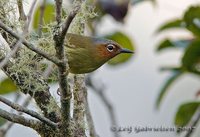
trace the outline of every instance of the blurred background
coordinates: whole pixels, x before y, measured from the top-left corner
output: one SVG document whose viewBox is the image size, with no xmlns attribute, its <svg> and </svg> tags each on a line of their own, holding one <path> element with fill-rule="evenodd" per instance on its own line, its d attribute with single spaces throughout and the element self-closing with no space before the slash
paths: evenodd
<svg viewBox="0 0 200 137">
<path fill-rule="evenodd" d="M 132 4 L 129 4 L 127 13 L 123 20 L 116 20 L 109 13 L 102 17 L 98 24 L 96 24 L 96 35 L 103 36 L 113 33 L 117 31 L 127 35 L 134 45 L 135 53 L 129 60 L 122 64 L 118 65 L 105 65 L 92 74 L 93 80 L 98 83 L 103 83 L 106 87 L 104 92 L 109 101 L 113 106 L 118 125 L 123 128 L 133 128 L 131 134 L 126 131 L 121 131 L 120 133 L 122 137 L 175 137 L 183 135 L 175 132 L 145 132 L 135 133 L 134 128 L 137 127 L 143 128 L 150 127 L 175 127 L 175 117 L 180 106 L 185 103 L 198 100 L 197 92 L 199 91 L 200 87 L 198 74 L 192 73 L 187 73 L 182 75 L 167 88 L 167 92 L 158 107 L 156 107 L 156 102 L 162 89 L 166 82 L 173 73 L 170 71 L 161 71 L 161 67 L 169 66 L 176 67 L 182 64 L 181 60 L 184 54 L 184 49 L 174 48 L 167 48 L 158 52 L 158 48 L 162 41 L 167 38 L 172 40 L 183 39 L 190 40 L 194 38 L 193 33 L 184 29 L 178 29 L 168 30 L 158 33 L 159 28 L 168 21 L 176 19 L 180 19 L 184 16 L 185 12 L 191 5 L 198 6 L 200 2 L 199 0 L 175 0 L 171 1 L 167 0 L 156 0 L 155 2 L 149 1 L 138 3 L 134 0 Z M 89 88 L 88 95 L 90 108 L 93 118 L 96 130 L 100 137 L 113 137 L 113 131 L 111 131 L 111 123 L 108 111 L 103 104 L 102 100 Z M 26 130 L 23 126 L 16 125 L 8 132 L 8 137 L 18 137 L 22 136 L 37 137 L 36 133 L 30 129 Z M 200 127 L 194 132 L 194 137 L 199 137 L 200 133 Z M 58 85 L 52 85 L 52 91 L 56 91 Z M 12 94 L 4 95 L 12 100 L 14 98 Z M 27 1 L 25 7 L 28 9 L 30 5 L 31 1 Z"/>
</svg>

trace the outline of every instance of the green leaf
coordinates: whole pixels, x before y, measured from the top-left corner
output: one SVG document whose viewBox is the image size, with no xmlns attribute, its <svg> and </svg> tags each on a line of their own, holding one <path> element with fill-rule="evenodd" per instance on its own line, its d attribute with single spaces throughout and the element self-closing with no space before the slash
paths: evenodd
<svg viewBox="0 0 200 137">
<path fill-rule="evenodd" d="M 43 19 L 42 22 L 43 20 L 43 24 L 48 24 L 53 22 L 54 20 L 55 22 L 55 8 L 54 4 L 50 3 L 47 3 L 45 7 Z M 40 6 L 38 6 L 35 11 L 34 14 L 33 23 L 33 27 L 36 31 L 38 29 L 39 23 L 41 12 Z M 43 27 L 43 31 L 45 32 L 48 30 L 44 28 Z"/>
<path fill-rule="evenodd" d="M 167 39 L 166 39 L 162 41 L 159 46 L 158 45 L 157 51 L 159 51 L 170 48 L 179 48 L 184 49 L 192 42 L 191 38 L 189 41 L 189 39 L 187 40 L 183 39 L 185 40 L 174 40 L 174 41 Z"/>
<path fill-rule="evenodd" d="M 130 50 L 134 51 L 134 44 L 133 46 L 132 42 L 129 37 L 121 32 L 116 32 L 110 35 L 106 36 L 105 37 L 107 38 L 115 41 L 121 45 L 122 45 L 123 48 L 126 48 Z M 126 62 L 131 58 L 133 54 L 120 54 L 109 61 L 108 64 L 112 66 L 112 65 L 116 65 L 121 64 Z"/>
<path fill-rule="evenodd" d="M 4 118 L 0 117 L 0 127 L 4 125 L 6 122 L 6 120 Z"/>
<path fill-rule="evenodd" d="M 161 89 L 161 90 L 157 98 L 156 103 L 156 108 L 158 109 L 160 107 L 161 103 L 167 92 L 170 86 L 184 73 L 180 70 L 175 70 L 177 71 L 173 71 L 172 75 L 167 79 L 165 83 Z"/>
<path fill-rule="evenodd" d="M 191 7 L 186 11 L 184 16 L 184 20 L 186 23 L 186 28 L 189 30 L 195 35 L 199 37 L 200 37 L 200 13 L 199 15 L 200 11 L 200 7 L 198 6 L 193 6 Z"/>
<path fill-rule="evenodd" d="M 186 47 L 185 55 L 184 53 L 182 60 L 182 64 L 183 68 L 190 72 L 196 73 L 196 74 L 200 73 L 199 69 L 198 68 L 199 64 L 200 66 L 200 39 L 199 39 L 197 40 L 196 40 L 189 45 L 187 49 Z"/>
<path fill-rule="evenodd" d="M 164 31 L 169 29 L 180 28 L 185 28 L 186 26 L 185 25 L 187 24 L 183 23 L 185 22 L 180 19 L 175 19 L 177 20 L 173 20 L 166 23 L 161 26 L 157 31 L 158 32 Z"/>
<path fill-rule="evenodd" d="M 14 92 L 17 90 L 17 86 L 15 85 L 11 79 L 7 78 L 3 80 L 0 82 L 0 94 L 6 94 Z"/>
<path fill-rule="evenodd" d="M 182 127 L 186 126 L 191 119 L 194 114 L 199 106 L 200 106 L 200 102 L 191 102 L 183 104 L 178 108 L 178 110 L 176 114 L 174 122 L 177 127 Z"/>
</svg>

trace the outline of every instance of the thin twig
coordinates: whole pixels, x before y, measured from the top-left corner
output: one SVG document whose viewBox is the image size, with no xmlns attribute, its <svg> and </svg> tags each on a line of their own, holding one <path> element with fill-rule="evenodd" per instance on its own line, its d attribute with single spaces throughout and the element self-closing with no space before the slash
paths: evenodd
<svg viewBox="0 0 200 137">
<path fill-rule="evenodd" d="M 61 36 L 64 40 L 64 36 L 65 37 L 71 23 L 75 17 L 77 13 L 78 13 L 80 9 L 80 5 L 76 6 L 72 12 L 70 12 L 69 16 L 68 16 L 63 25 Z"/>
<path fill-rule="evenodd" d="M 91 113 L 89 108 L 89 104 L 87 98 L 86 100 L 86 117 L 89 129 L 90 137 L 98 137 L 97 133 L 96 132 L 94 124 Z"/>
<path fill-rule="evenodd" d="M 48 60 L 54 63 L 55 64 L 60 65 L 61 63 L 58 59 L 48 54 L 37 48 L 32 44 L 27 41 L 28 40 L 22 39 L 22 43 L 29 49 L 42 56 Z M 7 32 L 18 40 L 20 39 L 20 36 L 11 29 L 5 25 L 5 24 L 0 21 L 0 28 L 1 28 L 5 31 Z"/>
<path fill-rule="evenodd" d="M 17 0 L 17 2 L 19 13 L 19 17 L 20 15 L 19 20 L 27 21 L 26 20 L 27 18 L 24 11 L 23 4 L 22 0 Z"/>
<path fill-rule="evenodd" d="M 92 91 L 96 91 L 95 92 L 100 98 L 104 104 L 106 106 L 109 113 L 109 114 L 111 121 L 111 126 L 117 126 L 117 122 L 113 107 L 112 105 L 107 98 L 104 91 L 105 90 L 104 87 L 106 86 L 101 86 L 101 88 L 99 88 L 94 85 L 92 81 L 91 77 L 92 76 L 88 77 L 87 81 L 87 85 L 92 89 L 94 90 Z M 119 133 L 117 132 L 113 132 L 114 136 L 116 137 L 120 137 Z"/>
<path fill-rule="evenodd" d="M 56 128 L 57 126 L 57 124 L 46 118 L 42 116 L 38 113 L 34 111 L 28 109 L 17 104 L 10 101 L 5 98 L 4 99 L 1 95 L 0 97 L 0 101 L 4 103 L 9 106 L 18 111 L 23 112 L 43 122 L 53 128 Z"/>
<path fill-rule="evenodd" d="M 10 113 L 0 108 L 0 116 L 3 118 L 15 123 L 21 124 L 21 125 L 35 129 L 37 129 L 37 126 L 38 128 L 40 122 L 36 120 L 26 118 L 22 116 L 14 114 L 15 113 Z"/>
<path fill-rule="evenodd" d="M 187 132 L 184 137 L 191 137 L 193 133 L 195 130 L 196 127 L 197 129 L 197 125 L 200 120 L 200 106 L 199 106 L 196 111 L 192 118 L 187 127 L 192 128 L 189 130 L 187 130 Z"/>
<path fill-rule="evenodd" d="M 58 26 L 61 22 L 62 16 L 62 5 L 63 1 L 61 0 L 55 0 L 55 3 L 56 7 L 55 5 L 56 9 L 56 19 Z"/>
<path fill-rule="evenodd" d="M 53 65 L 50 61 L 47 65 L 47 67 L 43 72 L 43 76 L 46 80 L 47 79 L 53 70 L 54 68 L 53 69 Z"/>
<path fill-rule="evenodd" d="M 41 5 L 40 6 L 40 15 L 39 19 L 38 32 L 38 36 L 41 37 L 42 33 L 43 20 L 45 8 L 46 8 L 46 0 L 43 0 Z"/>
</svg>

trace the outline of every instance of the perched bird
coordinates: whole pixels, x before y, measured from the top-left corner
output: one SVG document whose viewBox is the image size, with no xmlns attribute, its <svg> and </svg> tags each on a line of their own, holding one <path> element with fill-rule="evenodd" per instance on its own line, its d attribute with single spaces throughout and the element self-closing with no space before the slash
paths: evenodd
<svg viewBox="0 0 200 137">
<path fill-rule="evenodd" d="M 97 69 L 109 60 L 119 54 L 124 53 L 133 53 L 133 51 L 127 49 L 121 48 L 121 46 L 117 43 L 111 40 L 101 38 L 91 37 L 68 33 L 66 36 L 66 40 L 65 45 L 67 47 L 66 50 L 68 60 L 69 68 L 70 73 L 79 74 L 88 73 L 93 71 Z"/>
</svg>

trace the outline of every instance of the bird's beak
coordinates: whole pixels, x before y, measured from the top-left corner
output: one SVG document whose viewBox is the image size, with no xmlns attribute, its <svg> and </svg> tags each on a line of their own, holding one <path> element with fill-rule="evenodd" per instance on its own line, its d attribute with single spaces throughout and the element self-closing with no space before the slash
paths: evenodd
<svg viewBox="0 0 200 137">
<path fill-rule="evenodd" d="M 120 53 L 134 53 L 134 52 L 128 49 L 122 48 L 121 47 Z"/>
</svg>

